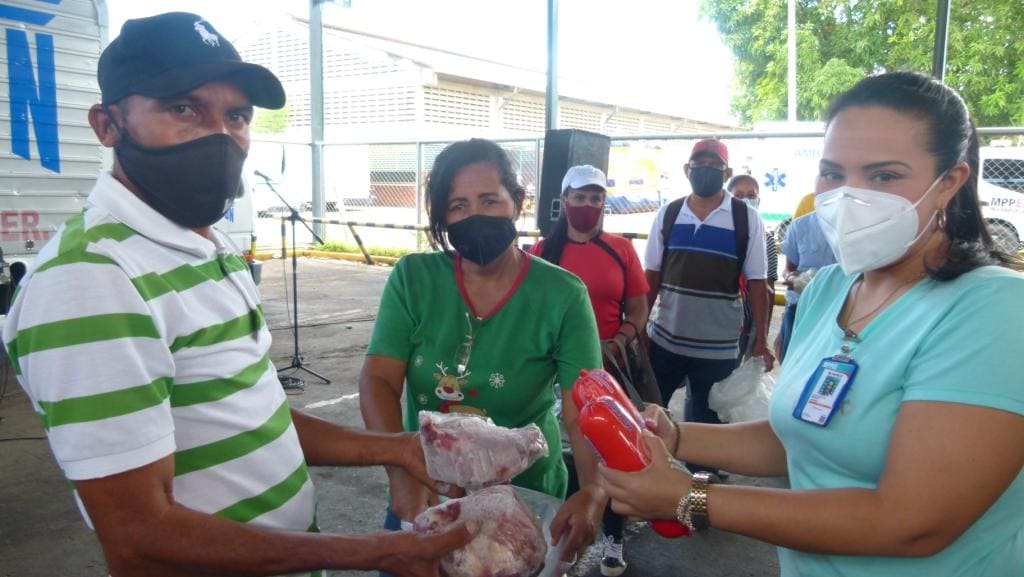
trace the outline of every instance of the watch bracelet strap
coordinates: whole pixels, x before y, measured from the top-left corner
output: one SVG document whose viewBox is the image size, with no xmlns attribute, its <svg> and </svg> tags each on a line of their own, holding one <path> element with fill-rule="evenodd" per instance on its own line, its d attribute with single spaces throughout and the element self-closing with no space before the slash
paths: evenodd
<svg viewBox="0 0 1024 577">
<path fill-rule="evenodd" d="M 710 473 L 703 471 L 693 474 L 690 490 L 686 498 L 689 500 L 687 515 L 694 529 L 699 530 L 705 530 L 710 527 L 710 523 L 708 513 L 708 489 L 710 482 Z"/>
</svg>

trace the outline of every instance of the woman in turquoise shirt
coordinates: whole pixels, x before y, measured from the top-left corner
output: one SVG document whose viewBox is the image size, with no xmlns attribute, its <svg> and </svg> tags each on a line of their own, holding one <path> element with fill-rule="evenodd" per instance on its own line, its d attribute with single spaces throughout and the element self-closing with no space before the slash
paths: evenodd
<svg viewBox="0 0 1024 577">
<path fill-rule="evenodd" d="M 817 576 L 1024 576 L 1024 324 L 1024 279 L 1017 259 L 997 252 L 982 220 L 977 194 L 978 141 L 966 107 L 957 94 L 931 77 L 898 71 L 867 78 L 836 99 L 829 110 L 816 197 L 818 220 L 840 263 L 821 270 L 802 297 L 790 350 L 773 396 L 769 420 L 728 425 L 672 423 L 659 410 L 649 413 L 656 435 L 646 439 L 655 456 L 652 466 L 633 475 L 600 468 L 617 512 L 649 518 L 680 517 L 698 529 L 709 525 L 779 545 L 781 574 Z M 667 465 L 666 445 L 676 457 L 747 475 L 768 476 L 790 475 L 791 490 L 712 485 L 700 473 L 691 478 Z"/>
</svg>

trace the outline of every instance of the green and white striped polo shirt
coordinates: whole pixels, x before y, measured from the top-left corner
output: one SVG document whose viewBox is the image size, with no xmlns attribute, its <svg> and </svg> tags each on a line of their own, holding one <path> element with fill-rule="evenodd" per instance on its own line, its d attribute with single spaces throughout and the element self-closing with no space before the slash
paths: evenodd
<svg viewBox="0 0 1024 577">
<path fill-rule="evenodd" d="M 269 358 L 271 335 L 265 323 L 258 293 L 245 263 L 226 236 L 216 231 L 212 242 L 165 219 L 107 173 L 101 173 L 82 213 L 69 220 L 41 251 L 33 271 L 23 281 L 2 332 L 18 378 L 46 428 L 52 450 L 68 479 L 79 480 L 103 477 L 143 466 L 173 453 L 175 462 L 173 489 L 176 501 L 191 509 L 261 526 L 304 531 L 314 529 L 315 497 L 286 399 Z"/>
</svg>

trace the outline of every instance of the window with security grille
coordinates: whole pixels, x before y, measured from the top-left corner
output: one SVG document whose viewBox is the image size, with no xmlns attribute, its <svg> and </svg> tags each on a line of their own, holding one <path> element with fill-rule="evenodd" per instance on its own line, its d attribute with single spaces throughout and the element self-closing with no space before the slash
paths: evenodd
<svg viewBox="0 0 1024 577">
<path fill-rule="evenodd" d="M 518 96 L 505 104 L 502 110 L 502 128 L 509 131 L 526 132 L 535 134 L 543 132 L 545 127 L 545 104 L 543 100 Z"/>
<path fill-rule="evenodd" d="M 572 128 L 593 131 L 598 133 L 601 129 L 601 119 L 602 113 L 600 109 L 592 108 L 576 105 L 566 103 L 559 106 L 559 128 Z"/>
<path fill-rule="evenodd" d="M 667 134 L 672 132 L 672 126 L 671 122 L 661 120 L 645 118 L 644 121 L 644 128 L 643 132 L 647 134 Z"/>
<path fill-rule="evenodd" d="M 1024 192 L 1024 159 L 1000 158 L 989 158 L 984 160 L 982 168 L 982 178 L 989 183 L 1004 188 L 1020 192 Z"/>
<path fill-rule="evenodd" d="M 605 129 L 605 134 L 622 135 L 632 135 L 640 133 L 641 121 L 639 116 L 622 112 L 618 112 L 610 117 L 606 122 Z"/>
<path fill-rule="evenodd" d="M 424 117 L 427 123 L 480 127 L 486 128 L 490 126 L 490 112 L 491 100 L 487 94 L 449 88 L 431 87 L 425 87 L 423 97 Z"/>
</svg>

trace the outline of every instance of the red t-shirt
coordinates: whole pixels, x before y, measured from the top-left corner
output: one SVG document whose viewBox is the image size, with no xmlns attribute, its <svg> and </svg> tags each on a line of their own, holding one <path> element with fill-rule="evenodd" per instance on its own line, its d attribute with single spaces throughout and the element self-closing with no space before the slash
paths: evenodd
<svg viewBox="0 0 1024 577">
<path fill-rule="evenodd" d="M 593 242 L 579 243 L 567 241 L 562 254 L 559 266 L 577 275 L 586 285 L 597 322 L 599 335 L 602 340 L 612 338 L 621 326 L 620 305 L 625 291 L 626 298 L 647 294 L 649 288 L 643 269 L 633 245 L 628 239 L 601 231 L 599 238 L 616 251 L 625 267 L 625 276 L 623 269 L 607 251 Z M 530 253 L 539 256 L 543 248 L 543 240 L 530 248 Z"/>
</svg>

